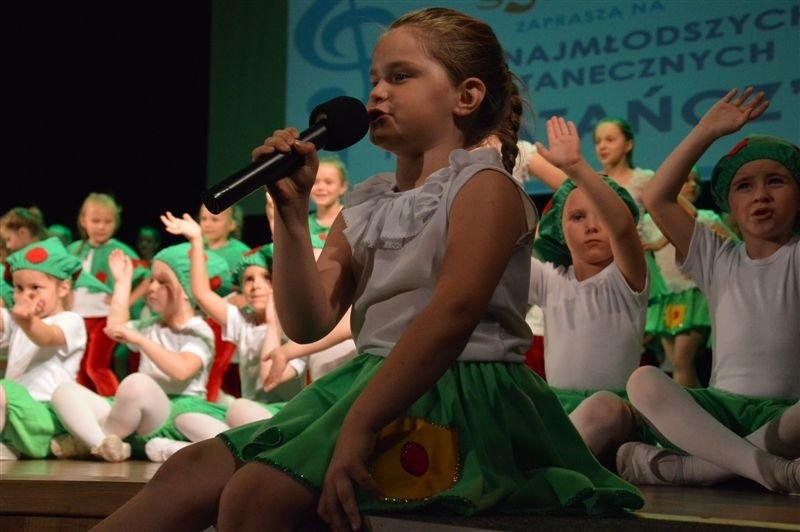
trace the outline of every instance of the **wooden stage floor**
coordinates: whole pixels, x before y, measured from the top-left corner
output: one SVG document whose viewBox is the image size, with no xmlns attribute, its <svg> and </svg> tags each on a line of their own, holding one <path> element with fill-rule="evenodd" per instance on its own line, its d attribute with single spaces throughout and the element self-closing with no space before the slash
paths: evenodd
<svg viewBox="0 0 800 532">
<path fill-rule="evenodd" d="M 412 530 L 417 531 L 446 532 L 454 530 L 574 530 L 584 532 L 588 530 L 752 530 L 800 530 L 800 497 L 775 495 L 749 483 L 737 483 L 718 488 L 687 488 L 641 487 L 646 499 L 645 507 L 631 516 L 600 518 L 560 516 L 481 516 L 469 518 L 417 515 L 403 516 L 372 516 L 368 518 L 372 530 L 387 532 Z M 161 464 L 141 461 L 132 461 L 114 464 L 91 461 L 51 460 L 22 460 L 17 462 L 0 461 L 0 531 L 62 531 L 85 530 L 111 512 L 138 491 L 153 475 Z"/>
</svg>

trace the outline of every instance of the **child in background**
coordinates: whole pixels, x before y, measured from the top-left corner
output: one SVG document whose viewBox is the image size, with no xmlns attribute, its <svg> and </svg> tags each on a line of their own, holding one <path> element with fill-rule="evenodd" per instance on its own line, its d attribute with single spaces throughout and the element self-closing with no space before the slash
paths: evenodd
<svg viewBox="0 0 800 532">
<path fill-rule="evenodd" d="M 161 248 L 161 239 L 160 232 L 152 226 L 145 225 L 140 227 L 137 236 L 136 247 L 140 257 L 145 263 L 148 268 L 155 255 Z"/>
<path fill-rule="evenodd" d="M 86 333 L 83 321 L 79 315 L 69 310 L 70 296 L 74 280 L 95 281 L 89 276 L 80 278 L 81 265 L 78 259 L 68 254 L 58 238 L 50 238 L 21 249 L 8 257 L 9 277 L 13 278 L 14 304 L 11 309 L 0 308 L 0 351 L 9 354 L 5 378 L 0 381 L 0 459 L 13 459 L 18 457 L 43 458 L 49 455 L 51 438 L 65 432 L 49 402 L 56 387 L 61 383 L 74 381 L 86 343 Z"/>
<path fill-rule="evenodd" d="M 21 249 L 31 244 L 42 240 L 50 236 L 47 230 L 42 213 L 36 206 L 27 208 L 20 207 L 14 208 L 5 213 L 0 219 L 0 236 L 9 252 L 13 252 Z"/>
<path fill-rule="evenodd" d="M 112 291 L 114 287 L 114 281 L 109 270 L 109 257 L 114 250 L 119 249 L 132 259 L 138 259 L 138 255 L 131 247 L 112 237 L 119 227 L 121 216 L 121 208 L 111 196 L 101 193 L 90 193 L 85 199 L 79 212 L 77 223 L 81 238 L 67 247 L 68 252 L 80 258 L 84 270 L 94 276 Z M 114 396 L 118 385 L 118 381 L 112 369 L 113 355 L 115 342 L 103 333 L 109 311 L 108 295 L 102 291 L 84 288 L 78 288 L 75 292 L 74 311 L 83 317 L 86 325 L 88 337 L 85 355 L 82 359 L 77 381 L 81 384 L 103 396 Z M 134 283 L 140 283 L 130 299 L 131 304 L 137 302 L 146 292 L 146 282 L 139 282 L 148 274 L 144 267 L 137 267 L 134 274 Z"/>
<path fill-rule="evenodd" d="M 5 254 L 0 261 L 0 307 L 12 308 L 13 304 L 13 287 L 4 281 L 6 277 L 4 260 L 7 255 L 48 237 L 42 213 L 37 207 L 33 206 L 28 208 L 19 207 L 11 209 L 0 218 L 0 241 L 2 250 Z"/>
<path fill-rule="evenodd" d="M 113 402 L 76 383 L 64 383 L 53 393 L 53 405 L 61 421 L 74 438 L 53 439 L 52 454 L 64 458 L 80 455 L 83 449 L 89 449 L 92 455 L 110 462 L 124 461 L 132 456 L 139 458 L 145 457 L 144 447 L 147 441 L 155 437 L 185 438 L 173 425 L 174 418 L 182 412 L 204 412 L 224 420 L 224 408 L 205 401 L 207 373 L 214 355 L 213 333 L 204 320 L 196 314 L 189 283 L 189 245 L 185 244 L 166 248 L 153 257 L 152 278 L 148 288 L 148 303 L 156 314 L 153 318 L 141 321 L 129 321 L 129 304 L 134 268 L 131 259 L 121 250 L 114 250 L 109 257 L 109 269 L 115 280 L 106 333 L 116 341 L 123 342 L 142 355 L 138 371 L 122 380 Z M 227 265 L 221 257 L 207 253 L 208 283 L 218 290 L 230 290 Z"/>
<path fill-rule="evenodd" d="M 800 358 L 797 351 L 800 344 L 800 237 L 797 230 L 800 213 L 800 148 L 782 139 L 763 135 L 746 137 L 715 165 L 711 181 L 712 195 L 722 211 L 729 212 L 741 231 L 743 242 L 722 238 L 687 212 L 681 204 L 679 193 L 691 168 L 714 141 L 736 131 L 763 114 L 769 103 L 750 87 L 740 94 L 735 88 L 713 105 L 663 163 L 643 195 L 648 211 L 675 248 L 680 270 L 690 274 L 707 298 L 711 315 L 714 352 L 710 388 L 685 389 L 653 367 L 641 367 L 631 376 L 627 388 L 632 404 L 665 439 L 688 454 L 637 443 L 623 444 L 617 455 L 618 470 L 627 478 L 642 484 L 712 484 L 738 475 L 746 477 L 773 491 L 800 494 Z"/>
<path fill-rule="evenodd" d="M 62 224 L 53 224 L 48 227 L 48 232 L 51 236 L 55 236 L 59 238 L 64 246 L 66 247 L 74 241 L 74 236 L 72 230 L 68 227 Z"/>
<path fill-rule="evenodd" d="M 199 224 L 201 228 L 205 248 L 213 251 L 227 261 L 231 273 L 237 268 L 241 257 L 244 253 L 250 250 L 249 246 L 240 240 L 243 227 L 243 209 L 237 205 L 232 206 L 218 214 L 211 213 L 202 203 L 199 211 Z"/>
<path fill-rule="evenodd" d="M 651 298 L 645 330 L 648 335 L 658 339 L 661 343 L 674 380 L 683 386 L 696 388 L 700 385 L 697 374 L 695 361 L 697 352 L 708 339 L 710 328 L 710 318 L 705 297 L 691 278 L 677 269 L 675 249 L 652 221 L 647 213 L 642 233 L 645 250 L 652 252 L 660 275 L 667 290 Z M 737 238 L 717 213 L 706 209 L 697 209 L 693 206 L 699 195 L 699 171 L 695 165 L 690 172 L 680 192 L 680 203 L 690 215 L 725 238 Z"/>
<path fill-rule="evenodd" d="M 311 199 L 316 206 L 316 211 L 309 214 L 309 227 L 312 240 L 312 247 L 320 253 L 332 225 L 342 208 L 342 199 L 348 189 L 347 169 L 338 157 L 322 157 L 319 163 L 319 167 L 311 193 Z"/>
<path fill-rule="evenodd" d="M 100 525 L 97 530 L 203 528 L 213 524 L 222 530 L 281 528 L 321 525 L 314 511 L 331 529 L 360 529 L 362 511 L 418 511 L 424 507 L 467 514 L 488 510 L 515 512 L 565 511 L 591 513 L 643 504 L 638 492 L 600 466 L 583 443 L 550 389 L 521 362 L 532 338 L 524 320 L 527 281 L 536 214 L 532 201 L 509 173 L 514 165 L 522 103 L 497 38 L 485 23 L 447 8 L 429 8 L 407 14 L 393 23 L 375 46 L 370 73 L 372 88 L 368 104 L 371 142 L 397 155 L 396 173 L 373 176 L 354 191 L 330 231 L 320 258 L 315 261 L 308 230 L 308 200 L 318 167 L 314 144 L 299 141 L 297 128 L 279 130 L 252 153 L 254 157 L 295 150 L 306 162 L 292 177 L 268 185 L 276 206 L 274 274 L 276 305 L 285 331 L 295 340 L 309 342 L 327 335 L 352 304 L 354 332 L 361 355 L 310 385 L 271 419 L 241 427 L 175 453 L 137 495 Z M 494 147 L 469 151 L 494 132 L 502 139 L 502 156 Z"/>
<path fill-rule="evenodd" d="M 567 249 L 572 261 L 568 268 L 533 260 L 531 267 L 530 302 L 543 308 L 545 336 L 544 359 L 547 378 L 579 432 L 595 455 L 604 459 L 614 455 L 619 445 L 633 437 L 635 416 L 625 401 L 625 385 L 630 374 L 638 367 L 648 299 L 647 269 L 636 226 L 638 208 L 626 190 L 610 179 L 598 176 L 580 156 L 579 136 L 572 122 L 566 123 L 560 118 L 551 118 L 547 124 L 549 149 L 537 143 L 538 151 L 546 160 L 562 169 L 571 179 L 560 186 L 553 196 L 551 208 L 543 217 L 538 231 Z"/>
<path fill-rule="evenodd" d="M 270 373 L 271 360 L 266 356 L 280 345 L 282 333 L 274 309 L 271 279 L 272 245 L 255 248 L 243 256 L 237 269 L 237 279 L 248 310 L 243 311 L 215 293 L 208 285 L 200 227 L 187 213 L 178 219 L 168 212 L 161 217 L 168 233 L 185 236 L 191 244 L 191 265 L 190 276 L 192 292 L 201 310 L 221 326 L 223 339 L 237 345 L 239 353 L 239 367 L 242 395 L 229 406 L 224 424 L 209 416 L 193 413 L 180 415 L 175 421 L 180 430 L 192 441 L 201 441 L 212 437 L 226 429 L 268 418 L 279 409 L 275 404 L 287 401 L 301 389 L 302 381 L 298 376 L 304 375 L 305 362 L 298 359 L 285 366 L 279 382 L 284 384 L 275 389 L 265 387 L 266 376 Z M 146 451 L 151 461 L 163 461 L 176 451 L 189 444 L 160 438 L 148 442 Z"/>
</svg>

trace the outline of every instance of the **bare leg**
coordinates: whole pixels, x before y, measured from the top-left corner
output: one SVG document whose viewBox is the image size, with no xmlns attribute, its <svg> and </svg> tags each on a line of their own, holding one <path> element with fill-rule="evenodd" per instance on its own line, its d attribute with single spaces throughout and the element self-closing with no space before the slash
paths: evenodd
<svg viewBox="0 0 800 532">
<path fill-rule="evenodd" d="M 617 448 L 629 438 L 633 425 L 633 417 L 629 408 L 621 398 L 609 391 L 599 391 L 584 400 L 569 416 L 585 443 L 596 457 L 603 457 L 615 453 Z"/>
<path fill-rule="evenodd" d="M 695 357 L 698 350 L 704 340 L 704 335 L 695 329 L 686 333 L 677 335 L 674 339 L 671 362 L 673 366 L 673 379 L 680 385 L 691 388 L 700 386 L 696 371 L 695 364 Z"/>
<path fill-rule="evenodd" d="M 627 383 L 630 400 L 643 416 L 667 438 L 692 456 L 687 458 L 675 453 L 666 453 L 651 466 L 657 468 L 661 477 L 680 483 L 710 483 L 730 477 L 731 473 L 751 479 L 774 491 L 794 492 L 800 489 L 800 462 L 793 462 L 759 448 L 759 442 L 772 449 L 793 450 L 795 457 L 800 439 L 800 408 L 796 404 L 781 416 L 753 433 L 747 439 L 739 437 L 701 408 L 688 393 L 656 368 L 643 367 L 636 370 Z"/>
<path fill-rule="evenodd" d="M 242 466 L 232 477 L 224 489 L 220 500 L 217 527 L 220 532 L 248 530 L 295 530 L 303 526 L 312 526 L 319 522 L 316 512 L 317 498 L 312 492 L 287 475 L 263 463 L 253 462 Z"/>
<path fill-rule="evenodd" d="M 211 439 L 190 446 L 177 453 L 161 466 L 154 476 L 139 493 L 93 529 L 97 531 L 146 530 L 197 531 L 214 525 L 218 510 L 220 496 L 226 484 L 240 465 L 221 440 Z M 263 512 L 265 507 L 258 510 Z"/>
</svg>

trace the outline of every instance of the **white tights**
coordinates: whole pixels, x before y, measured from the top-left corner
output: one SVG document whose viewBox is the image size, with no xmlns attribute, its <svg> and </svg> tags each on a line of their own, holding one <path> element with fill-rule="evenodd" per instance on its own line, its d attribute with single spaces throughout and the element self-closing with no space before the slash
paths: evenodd
<svg viewBox="0 0 800 532">
<path fill-rule="evenodd" d="M 751 479 L 772 490 L 784 492 L 791 481 L 786 477 L 797 474 L 797 467 L 788 461 L 800 457 L 800 403 L 795 404 L 778 417 L 765 424 L 745 438 L 740 437 L 719 422 L 697 404 L 688 393 L 657 368 L 644 366 L 636 370 L 629 379 L 627 389 L 631 402 L 650 424 L 671 442 L 687 452 L 690 456 L 673 455 L 659 468 L 680 468 L 684 482 L 695 484 L 713 484 L 737 475 Z M 674 477 L 673 472 L 661 471 L 665 477 Z"/>
<path fill-rule="evenodd" d="M 226 417 L 226 422 L 224 423 L 206 414 L 196 413 L 185 413 L 176 417 L 175 424 L 179 431 L 184 434 L 189 441 L 196 442 L 211 438 L 230 428 L 261 420 L 270 418 L 271 414 L 256 401 L 240 398 L 234 401 L 229 408 Z"/>
<path fill-rule="evenodd" d="M 70 433 L 91 448 L 97 447 L 107 435 L 115 435 L 124 438 L 134 433 L 147 434 L 158 428 L 168 419 L 171 407 L 168 397 L 157 383 L 149 376 L 139 373 L 134 373 L 123 379 L 118 388 L 113 406 L 104 398 L 76 383 L 66 383 L 58 387 L 53 395 L 52 402 L 62 422 Z"/>
</svg>

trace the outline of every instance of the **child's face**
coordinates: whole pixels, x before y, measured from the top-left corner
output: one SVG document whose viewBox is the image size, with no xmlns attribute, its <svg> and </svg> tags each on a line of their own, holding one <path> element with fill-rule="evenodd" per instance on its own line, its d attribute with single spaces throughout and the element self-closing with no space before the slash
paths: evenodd
<svg viewBox="0 0 800 532">
<path fill-rule="evenodd" d="M 36 270 L 21 269 L 15 271 L 12 276 L 14 289 L 13 299 L 16 306 L 27 306 L 35 309 L 34 314 L 40 318 L 44 318 L 64 310 L 64 300 L 69 294 L 71 286 L 67 280 L 59 280 L 52 276 Z"/>
<path fill-rule="evenodd" d="M 203 237 L 209 244 L 218 243 L 224 243 L 235 229 L 235 223 L 232 217 L 232 208 L 227 209 L 218 214 L 211 213 L 205 206 L 201 206 L 199 223 Z"/>
<path fill-rule="evenodd" d="M 152 257 L 157 250 L 158 242 L 156 236 L 149 232 L 143 232 L 138 235 L 137 242 L 137 248 L 140 254 L 144 257 Z"/>
<path fill-rule="evenodd" d="M 334 164 L 328 163 L 321 163 L 318 170 L 315 181 L 310 194 L 313 201 L 319 208 L 329 207 L 339 203 L 340 198 L 344 195 L 347 189 L 347 185 L 343 180 L 338 168 Z"/>
<path fill-rule="evenodd" d="M 17 229 L 12 229 L 5 227 L 0 227 L 0 237 L 4 240 L 6 248 L 11 252 L 16 251 L 34 242 L 29 230 L 25 226 Z"/>
<path fill-rule="evenodd" d="M 158 260 L 153 262 L 151 269 L 152 278 L 147 293 L 147 303 L 154 313 L 168 315 L 173 312 L 178 308 L 178 303 L 184 299 L 188 299 L 174 271 L 164 262 Z"/>
<path fill-rule="evenodd" d="M 246 304 L 256 312 L 265 311 L 269 297 L 273 292 L 270 273 L 267 269 L 257 265 L 250 265 L 245 270 L 242 275 L 240 291 L 241 290 L 245 298 Z"/>
<path fill-rule="evenodd" d="M 84 209 L 81 219 L 81 223 L 86 233 L 90 244 L 97 246 L 101 245 L 109 241 L 113 236 L 116 230 L 116 221 L 114 211 L 108 207 L 100 204 L 88 203 Z"/>
<path fill-rule="evenodd" d="M 367 107 L 370 117 L 370 139 L 376 145 L 398 155 L 417 156 L 455 136 L 454 114 L 459 98 L 459 93 L 442 65 L 427 54 L 422 47 L 420 30 L 401 26 L 386 33 L 378 42 L 373 53 L 370 77 L 372 87 Z"/>
<path fill-rule="evenodd" d="M 613 258 L 608 235 L 597 214 L 582 189 L 574 189 L 567 197 L 562 214 L 562 229 L 574 264 L 583 263 L 604 266 L 611 262 Z"/>
<path fill-rule="evenodd" d="M 687 177 L 686 181 L 682 187 L 680 193 L 684 198 L 693 203 L 697 200 L 698 194 L 698 190 L 697 173 L 691 172 Z"/>
<path fill-rule="evenodd" d="M 733 177 L 728 193 L 730 212 L 745 241 L 750 238 L 783 242 L 791 236 L 794 224 L 800 210 L 800 189 L 797 182 L 787 168 L 776 161 L 765 159 L 758 159 L 742 165 Z"/>
<path fill-rule="evenodd" d="M 626 138 L 623 132 L 617 124 L 610 122 L 605 122 L 598 125 L 594 134 L 596 156 L 603 167 L 612 167 L 617 165 L 624 161 L 628 154 L 633 148 L 633 144 L 632 140 Z"/>
</svg>

